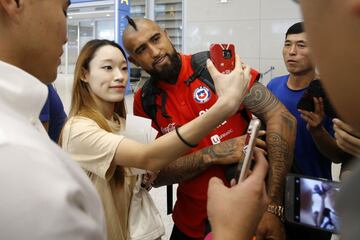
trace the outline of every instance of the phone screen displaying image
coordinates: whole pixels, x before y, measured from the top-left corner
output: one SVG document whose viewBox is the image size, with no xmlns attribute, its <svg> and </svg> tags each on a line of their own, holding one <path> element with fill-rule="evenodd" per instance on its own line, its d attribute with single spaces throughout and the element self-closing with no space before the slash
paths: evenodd
<svg viewBox="0 0 360 240">
<path fill-rule="evenodd" d="M 339 184 L 335 182 L 320 180 L 299 177 L 295 177 L 295 204 L 294 208 L 295 212 L 294 217 L 295 222 L 311 226 L 317 228 L 335 233 L 339 231 L 339 218 L 335 209 L 335 204 L 336 198 L 339 192 Z"/>
</svg>

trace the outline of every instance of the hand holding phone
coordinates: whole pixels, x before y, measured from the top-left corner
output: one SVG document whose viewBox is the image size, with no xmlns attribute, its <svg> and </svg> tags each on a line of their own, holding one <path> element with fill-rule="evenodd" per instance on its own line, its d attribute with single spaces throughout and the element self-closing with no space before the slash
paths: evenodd
<svg viewBox="0 0 360 240">
<path fill-rule="evenodd" d="M 329 100 L 322 85 L 320 80 L 318 79 L 314 79 L 310 84 L 299 101 L 297 105 L 297 108 L 303 110 L 311 112 L 315 111 L 314 97 L 316 98 L 320 98 L 320 96 L 323 100 L 324 107 L 324 111 L 327 116 L 331 118 L 334 118 L 338 116 L 338 115 Z"/>
<path fill-rule="evenodd" d="M 339 219 L 335 207 L 335 199 L 339 192 L 340 187 L 339 183 L 324 179 L 308 177 L 299 175 L 289 174 L 286 179 L 285 198 L 285 217 L 287 221 L 293 223 L 316 229 L 335 233 L 339 232 Z"/>
<path fill-rule="evenodd" d="M 253 117 L 249 124 L 247 131 L 244 148 L 243 147 L 244 158 L 243 162 L 239 162 L 237 170 L 238 173 L 240 173 L 238 180 L 238 182 L 242 182 L 249 174 L 249 172 L 252 160 L 253 153 L 253 149 L 255 146 L 256 139 L 259 131 L 260 129 L 261 123 L 259 119 Z"/>
</svg>

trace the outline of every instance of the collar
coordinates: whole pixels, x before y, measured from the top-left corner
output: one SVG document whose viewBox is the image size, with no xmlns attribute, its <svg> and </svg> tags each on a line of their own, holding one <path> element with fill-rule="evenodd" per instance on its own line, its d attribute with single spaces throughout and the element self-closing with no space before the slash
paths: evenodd
<svg viewBox="0 0 360 240">
<path fill-rule="evenodd" d="M 1 94 L 0 97 L 0 101 L 10 108 L 28 119 L 35 120 L 35 118 L 38 119 L 40 112 L 45 103 L 48 93 L 46 85 L 36 78 L 23 70 L 17 67 L 4 62 L 0 60 L 0 90 Z"/>
</svg>

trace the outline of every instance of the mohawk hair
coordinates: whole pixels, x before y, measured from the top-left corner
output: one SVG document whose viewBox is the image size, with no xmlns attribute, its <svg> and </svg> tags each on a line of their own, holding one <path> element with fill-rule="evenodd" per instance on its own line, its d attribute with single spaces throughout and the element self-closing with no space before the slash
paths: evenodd
<svg viewBox="0 0 360 240">
<path fill-rule="evenodd" d="M 131 25 L 137 32 L 138 28 L 135 22 L 132 18 L 127 15 L 125 17 L 127 20 L 130 26 Z"/>
</svg>

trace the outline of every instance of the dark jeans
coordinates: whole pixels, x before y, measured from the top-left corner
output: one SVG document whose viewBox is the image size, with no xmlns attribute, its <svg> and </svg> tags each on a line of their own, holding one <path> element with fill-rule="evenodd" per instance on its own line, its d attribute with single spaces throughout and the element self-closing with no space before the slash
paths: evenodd
<svg viewBox="0 0 360 240">
<path fill-rule="evenodd" d="M 286 240 L 330 240 L 332 235 L 331 233 L 314 229 L 301 226 L 297 225 L 287 224 L 285 225 L 286 233 Z"/>
</svg>

